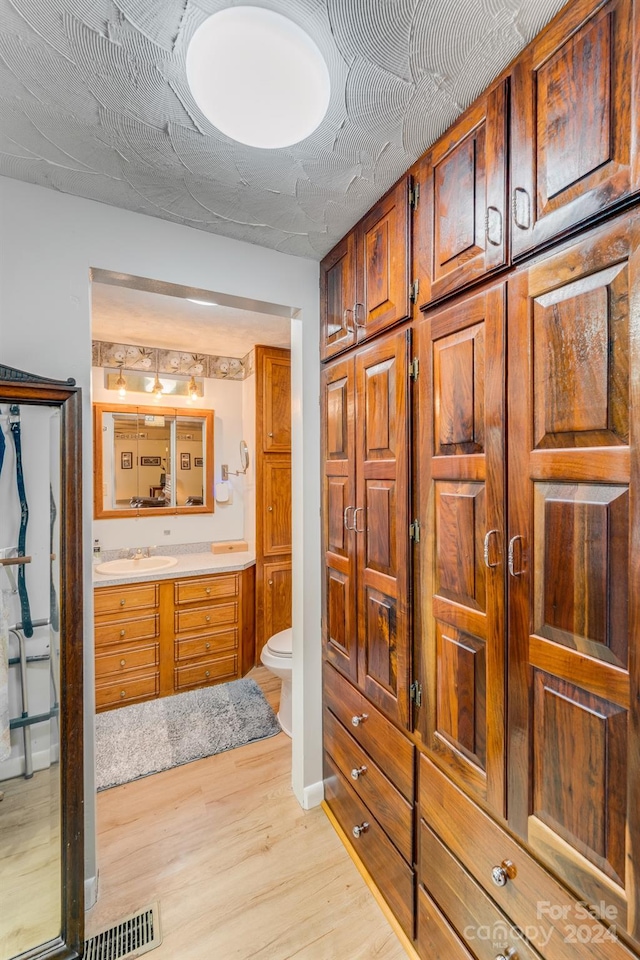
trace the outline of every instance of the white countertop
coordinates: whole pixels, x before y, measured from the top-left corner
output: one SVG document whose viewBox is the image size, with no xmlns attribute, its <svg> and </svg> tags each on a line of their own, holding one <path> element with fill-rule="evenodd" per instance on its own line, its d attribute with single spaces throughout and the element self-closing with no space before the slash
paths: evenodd
<svg viewBox="0 0 640 960">
<path fill-rule="evenodd" d="M 120 574 L 111 573 L 101 574 L 94 569 L 93 574 L 93 587 L 109 586 L 125 583 L 147 582 L 168 579 L 175 579 L 179 577 L 191 575 L 201 575 L 209 573 L 218 573 L 243 570 L 255 564 L 255 556 L 252 552 L 245 551 L 233 553 L 217 554 L 206 552 L 178 555 L 176 564 L 170 567 L 158 570 Z"/>
</svg>

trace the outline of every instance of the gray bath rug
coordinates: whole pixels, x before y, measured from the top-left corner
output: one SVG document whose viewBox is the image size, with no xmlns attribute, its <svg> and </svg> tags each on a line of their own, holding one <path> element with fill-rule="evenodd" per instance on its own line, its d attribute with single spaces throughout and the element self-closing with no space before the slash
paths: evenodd
<svg viewBox="0 0 640 960">
<path fill-rule="evenodd" d="M 129 706 L 101 713 L 96 716 L 96 761 L 97 789 L 102 790 L 258 740 L 274 736 L 282 729 L 256 681 L 246 678 L 235 681 Z"/>
</svg>

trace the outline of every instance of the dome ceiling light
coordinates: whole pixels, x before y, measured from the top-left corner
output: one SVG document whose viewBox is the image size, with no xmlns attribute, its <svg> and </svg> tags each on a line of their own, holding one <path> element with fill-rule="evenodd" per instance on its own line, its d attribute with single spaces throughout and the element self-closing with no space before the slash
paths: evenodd
<svg viewBox="0 0 640 960">
<path fill-rule="evenodd" d="M 248 146 L 271 149 L 286 147 L 304 140 L 320 125 L 326 113 L 330 96 L 330 81 L 327 66 L 315 42 L 297 25 L 285 17 L 270 10 L 251 6 L 240 6 L 222 10 L 205 20 L 192 36 L 186 55 L 187 80 L 196 103 L 211 123 L 227 136 Z"/>
</svg>

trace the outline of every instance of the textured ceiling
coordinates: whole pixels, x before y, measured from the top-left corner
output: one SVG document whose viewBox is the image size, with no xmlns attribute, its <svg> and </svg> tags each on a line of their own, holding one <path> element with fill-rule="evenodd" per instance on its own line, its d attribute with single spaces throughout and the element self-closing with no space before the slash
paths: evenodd
<svg viewBox="0 0 640 960">
<path fill-rule="evenodd" d="M 291 17 L 313 37 L 326 59 L 333 84 L 329 110 L 318 131 L 298 145 L 278 151 L 243 147 L 221 134 L 200 113 L 185 81 L 185 55 L 190 36 L 207 16 L 236 2 L 228 0 L 0 0 L 0 174 L 316 260 L 325 254 L 563 5 L 563 0 L 247 0 Z"/>
</svg>

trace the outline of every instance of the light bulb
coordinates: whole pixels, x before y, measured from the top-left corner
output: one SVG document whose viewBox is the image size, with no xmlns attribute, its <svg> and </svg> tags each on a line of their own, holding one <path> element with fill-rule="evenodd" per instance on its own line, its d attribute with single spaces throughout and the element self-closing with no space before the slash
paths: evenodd
<svg viewBox="0 0 640 960">
<path fill-rule="evenodd" d="M 122 398 L 126 397 L 127 389 L 126 380 L 122 373 L 122 368 L 120 365 L 119 370 L 119 375 L 116 381 L 115 385 L 118 389 L 119 396 Z"/>
<path fill-rule="evenodd" d="M 152 392 L 156 400 L 159 400 L 163 395 L 163 388 L 162 384 L 159 379 L 157 373 L 155 380 L 152 390 Z"/>
<path fill-rule="evenodd" d="M 198 397 L 198 388 L 194 376 L 192 375 L 188 385 L 188 390 L 189 398 L 194 402 Z"/>
</svg>

